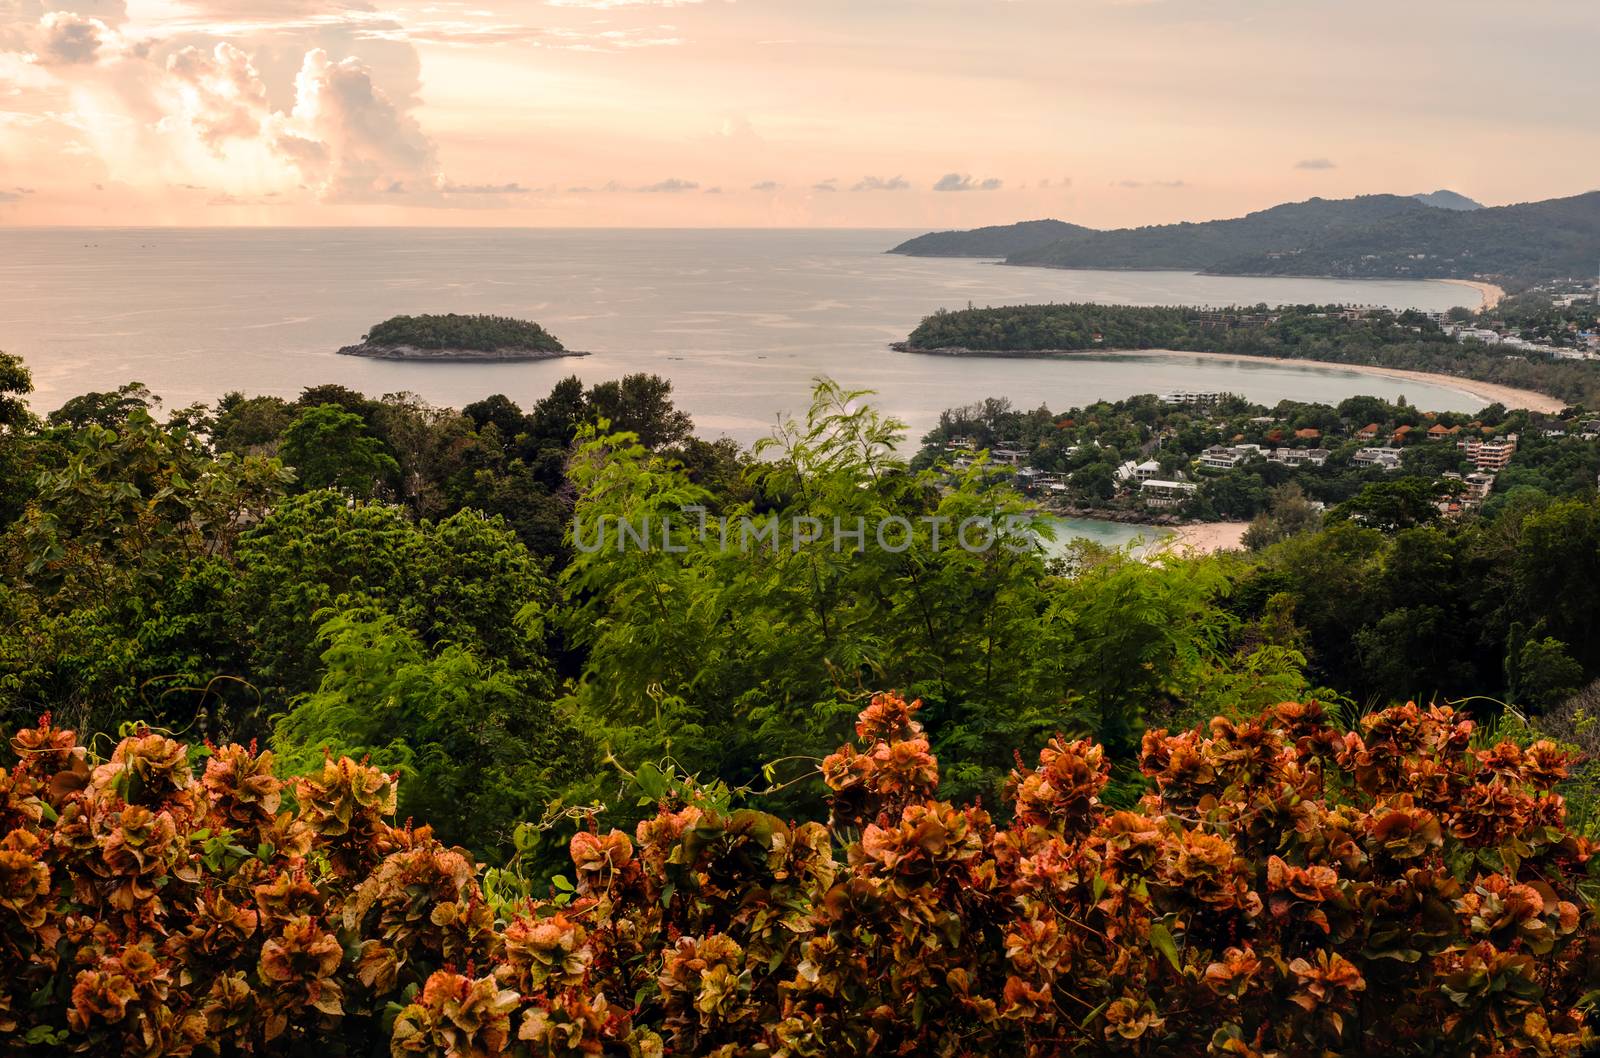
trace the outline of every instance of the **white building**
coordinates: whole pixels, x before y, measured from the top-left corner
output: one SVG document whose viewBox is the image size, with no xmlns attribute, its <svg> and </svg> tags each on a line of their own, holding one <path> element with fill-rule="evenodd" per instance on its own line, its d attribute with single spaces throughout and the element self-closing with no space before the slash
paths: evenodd
<svg viewBox="0 0 1600 1058">
<path fill-rule="evenodd" d="M 1352 461 L 1355 465 L 1363 467 L 1378 467 L 1387 471 L 1400 469 L 1403 449 L 1386 447 L 1367 447 L 1359 450 L 1352 456 Z"/>
<path fill-rule="evenodd" d="M 1202 392 L 1177 391 L 1161 395 L 1158 399 L 1165 404 L 1205 407 L 1212 407 L 1221 401 L 1225 394 L 1218 392 Z"/>
<path fill-rule="evenodd" d="M 1198 486 L 1192 483 L 1155 479 L 1141 481 L 1140 489 L 1141 497 L 1149 507 L 1169 507 L 1180 506 L 1198 492 Z"/>
<path fill-rule="evenodd" d="M 1267 452 L 1268 461 L 1281 463 L 1288 466 L 1324 466 L 1331 453 L 1326 449 L 1310 449 L 1278 448 Z"/>
</svg>

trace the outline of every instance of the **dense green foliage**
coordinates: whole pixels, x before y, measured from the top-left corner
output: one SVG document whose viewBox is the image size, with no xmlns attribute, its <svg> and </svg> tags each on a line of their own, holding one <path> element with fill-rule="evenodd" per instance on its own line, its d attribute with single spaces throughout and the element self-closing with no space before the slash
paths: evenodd
<svg viewBox="0 0 1600 1058">
<path fill-rule="evenodd" d="M 576 555 L 564 576 L 577 607 L 571 613 L 571 636 L 588 657 L 573 699 L 586 729 L 598 730 L 629 765 L 668 754 L 688 770 L 756 784 L 766 764 L 845 731 L 860 696 L 881 685 L 906 686 L 922 696 L 957 789 L 993 790 L 1017 741 L 1069 726 L 1097 731 L 1124 752 L 1137 740 L 1145 706 L 1165 696 L 1203 711 L 1229 699 L 1264 702 L 1298 693 L 1297 659 L 1264 643 L 1235 655 L 1237 628 L 1216 605 L 1217 571 L 1205 567 L 1106 560 L 1070 578 L 1050 576 L 1040 553 L 934 547 L 935 518 L 948 538 L 964 517 L 999 519 L 1022 510 L 1017 497 L 975 472 L 951 483 L 930 472 L 912 473 L 888 448 L 898 426 L 826 385 L 804 423 L 790 424 L 746 477 L 749 499 L 696 489 L 679 470 L 623 438 L 596 437 L 579 448 L 573 464 L 580 531 L 593 535 L 603 520 L 638 525 L 690 506 L 779 525 L 784 546 L 747 551 L 682 532 L 675 550 L 604 547 Z M 835 550 L 831 526 L 892 516 L 911 521 L 911 543 L 899 553 L 875 546 Z M 793 548 L 790 528 L 807 515 L 821 519 L 830 530 Z"/>
<path fill-rule="evenodd" d="M 452 313 L 395 316 L 371 328 L 363 340 L 372 346 L 387 347 L 409 346 L 421 349 L 459 349 L 485 351 L 522 351 L 561 352 L 564 348 L 558 340 L 537 323 L 496 315 L 470 315 Z"/>
<path fill-rule="evenodd" d="M 1270 410 L 1232 397 L 1212 409 L 1172 406 L 1147 396 L 1056 412 L 1043 408 L 1023 412 L 998 399 L 946 411 L 912 463 L 931 469 L 1004 443 L 1026 453 L 1025 465 L 1068 478 L 1068 510 L 1149 518 L 1136 494 L 1109 498 L 1118 464 L 1147 459 L 1160 462 L 1164 474 L 1189 473 L 1199 492 L 1175 514 L 1202 519 L 1256 520 L 1247 539 L 1257 551 L 1221 563 L 1227 585 L 1223 607 L 1237 622 L 1279 628 L 1277 641 L 1304 652 L 1306 680 L 1364 701 L 1383 702 L 1482 695 L 1536 710 L 1556 704 L 1574 688 L 1600 675 L 1588 610 L 1600 605 L 1600 589 L 1586 586 L 1599 573 L 1600 441 L 1574 435 L 1545 437 L 1537 427 L 1543 418 L 1491 407 L 1478 416 L 1426 413 L 1371 397 L 1352 397 L 1336 407 L 1285 401 Z M 1517 453 L 1478 512 L 1446 518 L 1438 506 L 1449 485 L 1440 475 L 1471 469 L 1453 439 L 1421 440 L 1429 423 L 1487 437 L 1521 431 Z M 1193 461 L 1207 446 L 1234 441 L 1331 450 L 1326 465 L 1293 467 L 1256 458 L 1228 471 L 1209 471 Z M 1413 426 L 1400 472 L 1355 466 L 1350 454 L 1365 444 L 1388 443 L 1392 430 Z M 1012 471 L 985 464 L 993 481 L 1013 481 Z M 1380 428 L 1376 441 L 1355 438 L 1368 423 Z M 946 447 L 957 437 L 978 451 Z M 1541 673 L 1535 681 L 1518 676 L 1526 669 Z"/>
<path fill-rule="evenodd" d="M 641 375 L 585 389 L 569 378 L 529 413 L 500 396 L 456 412 L 430 408 L 403 394 L 375 401 L 336 386 L 314 387 L 296 402 L 228 395 L 215 409 L 186 409 L 163 424 L 151 415 L 155 399 L 138 385 L 68 403 L 72 415 L 41 424 L 16 403 L 0 436 L 6 517 L 0 549 L 0 717 L 18 724 L 49 710 L 93 735 L 136 720 L 214 737 L 269 738 L 297 768 L 319 763 L 324 746 L 365 753 L 422 780 L 408 786 L 406 810 L 425 811 L 451 839 L 491 848 L 592 767 L 592 746 L 563 720 L 558 670 L 574 665 L 552 620 L 572 501 L 564 464 L 578 424 L 606 416 L 680 455 L 709 480 L 738 475 L 730 448 L 696 441 L 663 380 Z M 1 359 L 14 394 L 28 389 L 25 368 Z M 486 777 L 497 783 L 495 799 L 468 795 Z"/>
<path fill-rule="evenodd" d="M 1041 223 L 925 236 L 895 250 L 945 256 L 980 255 L 998 246 L 1007 249 L 1007 264 L 1093 269 L 1173 269 L 1247 275 L 1307 275 L 1373 278 L 1466 278 L 1494 276 L 1526 280 L 1590 275 L 1600 257 L 1600 191 L 1574 197 L 1476 210 L 1438 209 L 1408 196 L 1383 195 L 1284 204 L 1234 219 L 1102 231 L 1073 227 L 1050 242 L 1039 241 Z"/>
<path fill-rule="evenodd" d="M 569 378 L 527 412 L 499 395 L 454 411 L 322 385 L 294 401 L 236 396 L 158 422 L 139 388 L 76 404 L 99 409 L 78 429 L 18 413 L 0 437 L 12 511 L 0 539 L 0 716 L 15 726 L 49 710 L 95 738 L 139 721 L 198 736 L 262 740 L 295 772 L 318 766 L 325 749 L 365 756 L 406 776 L 400 810 L 427 816 L 446 838 L 484 852 L 510 848 L 519 823 L 544 819 L 550 835 L 571 826 L 568 809 L 598 804 L 627 819 L 629 778 L 652 768 L 729 784 L 766 809 L 802 813 L 815 783 L 804 755 L 845 735 L 862 699 L 886 685 L 917 694 L 950 790 L 992 798 L 1011 765 L 1013 748 L 1062 731 L 1099 737 L 1115 761 L 1112 797 L 1135 799 L 1141 786 L 1131 755 L 1146 727 L 1249 712 L 1308 694 L 1353 704 L 1485 694 L 1537 713 L 1600 675 L 1593 622 L 1600 528 L 1588 442 L 1529 438 L 1510 489 L 1465 522 L 1386 516 L 1409 509 L 1378 472 L 1331 465 L 1326 474 L 1208 481 L 1201 499 L 1219 514 L 1267 510 L 1252 555 L 1147 561 L 1079 545 L 1057 560 L 1022 537 L 1031 503 L 981 463 L 958 472 L 898 454 L 901 429 L 857 394 L 820 384 L 814 406 L 751 455 L 696 439 L 662 379 L 638 376 L 585 389 Z M 1242 405 L 1214 424 L 1143 398 L 1074 410 L 1075 424 L 994 404 L 944 426 L 1028 444 L 1036 461 L 1094 475 L 1101 451 L 1135 454 L 1160 430 L 1184 452 L 1258 416 Z M 1417 416 L 1416 410 L 1359 397 L 1337 409 L 1285 404 L 1272 413 L 1282 427 Z M 1010 519 L 1016 549 L 951 547 L 956 525 Z M 873 527 L 903 519 L 904 547 L 878 546 Z M 535 830 L 522 851 L 543 863 L 557 846 Z M 735 547 L 696 526 L 733 524 Z M 652 525 L 625 547 L 618 525 Z M 744 520 L 767 542 L 739 547 Z M 311 427 L 338 444 L 297 441 Z M 1306 505 L 1327 503 L 1330 526 Z"/>
<path fill-rule="evenodd" d="M 1239 307 L 1217 315 L 1190 309 L 1078 304 L 1054 304 L 942 311 L 925 318 L 906 340 L 911 351 L 954 350 L 986 355 L 1030 355 L 1099 349 L 1114 350 L 1162 349 L 1276 357 L 1398 368 L 1458 376 L 1546 393 L 1575 405 L 1600 407 L 1600 371 L 1593 362 L 1554 359 L 1532 353 L 1510 356 L 1503 350 L 1471 340 L 1456 341 L 1436 323 L 1419 313 L 1373 312 L 1360 319 L 1342 319 L 1336 306 Z"/>
<path fill-rule="evenodd" d="M 976 1053 L 1457 1054 L 1490 1039 L 1504 1054 L 1577 1055 L 1593 963 L 1590 870 L 1600 774 L 1546 741 L 1593 749 L 1600 668 L 1600 512 L 1593 441 L 1541 434 L 1526 415 L 1492 408 L 1466 427 L 1528 434 L 1483 510 L 1441 521 L 1431 489 L 1457 450 L 1421 441 L 1398 477 L 1350 467 L 1210 479 L 1200 499 L 1219 511 L 1265 506 L 1250 553 L 1143 559 L 1082 544 L 1047 558 L 1031 502 L 980 457 L 960 469 L 939 458 L 957 431 L 984 447 L 1009 439 L 1091 491 L 1113 479 L 1109 453 L 1181 459 L 1231 432 L 1348 438 L 1355 423 L 1459 423 L 1367 397 L 1328 406 L 1166 408 L 1153 398 L 1022 413 L 994 400 L 949 414 L 914 460 L 901 455 L 903 426 L 831 382 L 753 454 L 697 439 L 663 379 L 639 375 L 586 388 L 569 378 L 527 411 L 496 395 L 457 411 L 318 385 L 292 401 L 235 394 L 158 419 L 143 386 L 83 396 L 43 422 L 27 411 L 24 366 L 0 356 L 0 718 L 19 760 L 0 776 L 0 953 L 30 976 L 0 980 L 0 1047 L 74 1046 L 86 1053 L 585 1053 L 830 1053 Z M 1399 1002 L 1431 1028 L 1424 1036 L 1385 1030 Z M 970 523 L 997 528 L 984 547 L 952 546 Z M 1362 715 L 1404 700 L 1457 700 L 1456 711 L 1411 706 Z M 1471 712 L 1506 741 L 1472 741 Z M 1015 753 L 1047 744 L 1035 771 Z"/>
</svg>

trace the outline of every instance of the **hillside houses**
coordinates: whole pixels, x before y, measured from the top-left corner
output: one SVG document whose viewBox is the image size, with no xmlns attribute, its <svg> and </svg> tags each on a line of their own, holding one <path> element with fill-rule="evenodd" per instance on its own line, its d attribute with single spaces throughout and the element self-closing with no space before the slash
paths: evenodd
<svg viewBox="0 0 1600 1058">
<path fill-rule="evenodd" d="M 1326 464 L 1331 454 L 1330 450 L 1321 448 L 1309 449 L 1277 448 L 1267 452 L 1266 458 L 1270 461 L 1284 464 L 1291 467 L 1306 466 L 1320 467 Z"/>
<path fill-rule="evenodd" d="M 1213 445 L 1203 451 L 1199 457 L 1200 465 L 1209 469 L 1220 470 L 1231 470 L 1247 460 L 1261 457 L 1261 448 L 1256 445 L 1247 444 L 1234 446 Z"/>
<path fill-rule="evenodd" d="M 964 419 L 952 415 L 945 430 L 931 438 L 921 457 L 957 470 L 982 466 L 998 480 L 1008 480 L 1045 507 L 1076 513 L 1114 511 L 1123 516 L 1247 519 L 1262 511 L 1277 488 L 1294 483 L 1311 500 L 1333 508 L 1396 478 L 1455 482 L 1438 491 L 1441 517 L 1462 517 L 1480 509 L 1499 489 L 1530 484 L 1551 494 L 1572 480 L 1596 481 L 1600 463 L 1600 416 L 1494 412 L 1479 418 L 1452 412 L 1432 413 L 1370 397 L 1351 398 L 1337 406 L 1286 401 L 1268 409 L 1231 396 L 1204 407 L 1205 394 L 1177 404 L 1149 395 L 1054 412 L 1046 408 Z M 1520 465 L 1530 445 L 1538 450 L 1532 466 Z M 1499 477 L 1516 459 L 1519 473 L 1502 481 Z"/>
</svg>

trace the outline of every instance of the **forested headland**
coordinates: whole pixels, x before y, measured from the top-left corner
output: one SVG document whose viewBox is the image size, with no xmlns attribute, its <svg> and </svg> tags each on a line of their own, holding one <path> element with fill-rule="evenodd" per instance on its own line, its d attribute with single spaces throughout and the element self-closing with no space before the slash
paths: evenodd
<svg viewBox="0 0 1600 1058">
<path fill-rule="evenodd" d="M 1549 394 L 1575 406 L 1600 407 L 1600 368 L 1590 361 L 1562 359 L 1453 337 L 1439 320 L 1414 311 L 1352 310 L 1339 306 L 1251 306 L 1217 310 L 1070 303 L 941 310 L 927 317 L 910 333 L 904 347 L 910 352 L 1020 356 L 1101 350 L 1161 349 L 1272 357 L 1403 369 L 1461 377 Z M 1471 319 L 1473 314 L 1460 310 L 1459 323 Z M 1537 312 L 1527 320 L 1536 327 Z"/>
<path fill-rule="evenodd" d="M 1040 549 L 937 547 L 933 537 L 971 519 L 1030 521 L 1033 507 L 1008 476 L 902 457 L 902 428 L 861 395 L 821 380 L 812 406 L 754 452 L 699 438 L 660 377 L 561 383 L 529 408 L 495 395 L 456 410 L 318 385 L 293 400 L 227 393 L 211 404 L 168 409 L 136 382 L 34 415 L 25 364 L 5 356 L 0 364 L 0 711 L 8 752 L 0 788 L 0 1049 L 128 1053 L 660 1054 L 849 1053 L 1581 1054 L 1596 970 L 1596 678 L 1600 676 L 1600 498 L 1575 482 L 1528 487 L 1467 519 L 1279 521 L 1252 552 L 1146 561 L 1084 545 L 1053 561 Z M 785 534 L 783 546 L 731 549 L 692 528 L 694 514 L 790 526 L 904 522 L 905 547 L 839 547 L 836 533 Z M 675 524 L 651 546 L 584 548 L 573 525 Z"/>
</svg>

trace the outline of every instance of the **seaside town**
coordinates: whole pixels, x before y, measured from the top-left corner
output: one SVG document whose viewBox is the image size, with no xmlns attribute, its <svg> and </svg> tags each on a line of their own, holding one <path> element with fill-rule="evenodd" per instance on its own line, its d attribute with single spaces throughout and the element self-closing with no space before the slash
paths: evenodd
<svg viewBox="0 0 1600 1058">
<path fill-rule="evenodd" d="M 1274 490 L 1293 484 L 1315 509 L 1368 521 L 1395 494 L 1427 501 L 1425 519 L 1465 517 L 1516 492 L 1568 495 L 1592 488 L 1600 477 L 1600 418 L 1577 407 L 1555 415 L 1490 407 L 1476 414 L 1425 411 L 1373 397 L 1353 397 L 1335 406 L 1284 401 L 1269 409 L 1224 392 L 1175 392 L 1100 403 L 1058 414 L 1042 408 L 1024 413 L 996 400 L 946 412 L 918 459 L 948 472 L 1005 475 L 1044 511 L 1159 524 L 1193 521 L 1251 520 L 1270 509 Z"/>
</svg>

